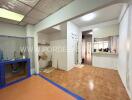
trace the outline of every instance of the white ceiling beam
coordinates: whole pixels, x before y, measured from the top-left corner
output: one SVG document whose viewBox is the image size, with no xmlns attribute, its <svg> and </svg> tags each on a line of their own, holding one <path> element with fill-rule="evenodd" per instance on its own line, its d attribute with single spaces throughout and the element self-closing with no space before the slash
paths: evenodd
<svg viewBox="0 0 132 100">
<path fill-rule="evenodd" d="M 120 23 L 127 10 L 127 8 L 130 6 L 128 4 L 124 4 L 120 15 L 118 19 L 118 20 Z"/>
<path fill-rule="evenodd" d="M 108 22 L 102 22 L 98 24 L 88 26 L 84 27 L 83 27 L 79 30 L 84 31 L 90 30 L 95 28 L 107 26 L 112 25 L 119 24 L 118 20 L 114 19 L 116 20 L 106 21 Z"/>
<path fill-rule="evenodd" d="M 67 21 L 76 17 L 78 17 L 84 14 L 89 13 L 95 11 L 99 9 L 107 6 L 110 5 L 123 2 L 125 1 L 126 2 L 130 1 L 128 0 L 75 0 L 69 4 L 61 9 L 54 13 L 48 17 L 42 20 L 42 21 L 35 25 L 35 29 L 37 33 L 38 32 L 41 31 L 45 29 L 61 23 L 65 21 Z"/>
</svg>

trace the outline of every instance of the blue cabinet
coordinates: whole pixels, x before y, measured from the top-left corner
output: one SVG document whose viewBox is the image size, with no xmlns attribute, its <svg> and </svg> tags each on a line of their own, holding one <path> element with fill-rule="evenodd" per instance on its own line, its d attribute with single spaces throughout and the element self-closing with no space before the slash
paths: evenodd
<svg viewBox="0 0 132 100">
<path fill-rule="evenodd" d="M 31 76 L 30 69 L 30 59 L 16 59 L 18 60 L 8 61 L 1 61 L 0 64 L 0 88 L 3 88 L 7 86 L 15 83 Z"/>
</svg>

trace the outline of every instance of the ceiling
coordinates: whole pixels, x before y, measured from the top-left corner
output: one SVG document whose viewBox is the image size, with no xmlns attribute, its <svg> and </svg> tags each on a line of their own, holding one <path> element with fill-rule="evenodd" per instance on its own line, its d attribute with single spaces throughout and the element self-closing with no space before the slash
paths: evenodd
<svg viewBox="0 0 132 100">
<path fill-rule="evenodd" d="M 39 32 L 42 33 L 43 33 L 47 34 L 59 32 L 61 31 L 56 29 L 52 27 L 45 30 Z"/>
<path fill-rule="evenodd" d="M 116 5 L 109 6 L 105 8 L 99 10 L 95 12 L 92 12 L 97 16 L 92 20 L 88 21 L 84 21 L 80 18 L 82 17 L 77 18 L 71 21 L 80 27 L 83 27 L 96 24 L 103 22 L 112 20 L 117 19 L 120 15 L 123 5 L 124 4 L 114 4 Z"/>
<path fill-rule="evenodd" d="M 9 23 L 21 25 L 32 24 L 36 24 L 42 20 L 43 19 L 55 12 L 61 8 L 72 2 L 74 0 L 0 0 L 0 8 L 4 8 L 17 13 L 25 15 L 24 19 L 20 22 L 18 22 L 2 18 L 0 18 L 0 21 Z"/>
</svg>

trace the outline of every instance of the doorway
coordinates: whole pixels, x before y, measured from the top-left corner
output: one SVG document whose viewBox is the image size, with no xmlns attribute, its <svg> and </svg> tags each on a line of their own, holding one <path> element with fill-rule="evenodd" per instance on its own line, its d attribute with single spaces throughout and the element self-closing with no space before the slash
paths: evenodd
<svg viewBox="0 0 132 100">
<path fill-rule="evenodd" d="M 90 30 L 82 32 L 82 64 L 92 65 L 92 30 Z"/>
</svg>

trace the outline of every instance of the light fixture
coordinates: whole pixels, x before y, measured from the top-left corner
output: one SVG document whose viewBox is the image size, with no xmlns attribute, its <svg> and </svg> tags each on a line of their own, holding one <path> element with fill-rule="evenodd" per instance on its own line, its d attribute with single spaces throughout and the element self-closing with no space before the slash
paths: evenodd
<svg viewBox="0 0 132 100">
<path fill-rule="evenodd" d="M 96 14 L 95 13 L 92 13 L 85 15 L 80 18 L 84 21 L 88 21 L 93 20 L 96 16 Z"/>
<path fill-rule="evenodd" d="M 0 9 L 0 17 L 2 18 L 11 19 L 9 20 L 19 21 L 20 22 L 24 17 L 24 15 L 19 14 L 5 9 L 1 8 Z"/>
</svg>

